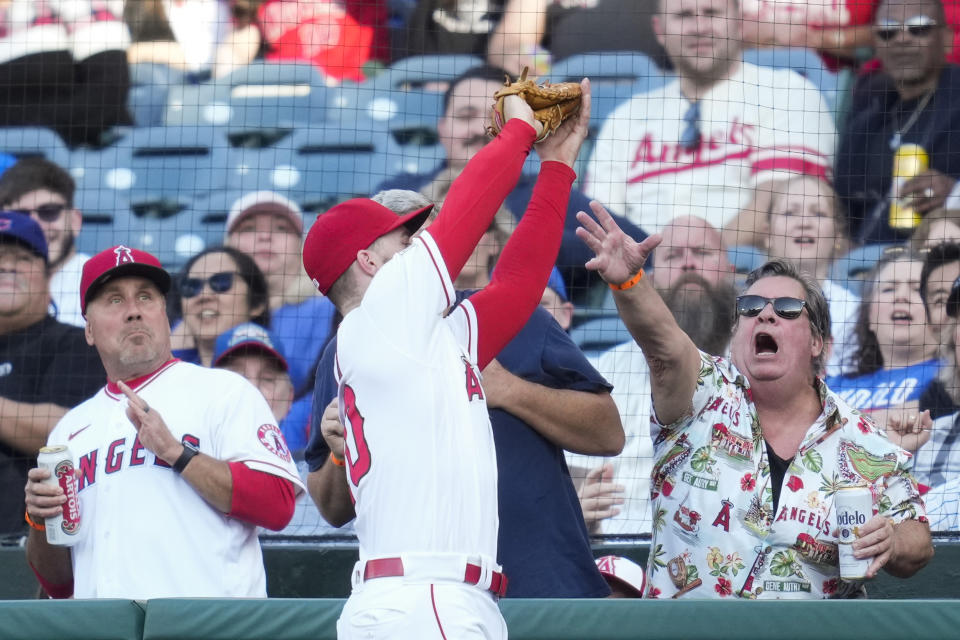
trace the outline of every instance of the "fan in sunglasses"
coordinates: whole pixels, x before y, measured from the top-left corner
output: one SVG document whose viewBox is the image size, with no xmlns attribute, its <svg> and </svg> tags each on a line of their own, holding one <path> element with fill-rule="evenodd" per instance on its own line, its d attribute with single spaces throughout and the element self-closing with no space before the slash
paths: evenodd
<svg viewBox="0 0 960 640">
<path fill-rule="evenodd" d="M 38 223 L 44 234 L 49 249 L 51 312 L 59 321 L 82 327 L 85 322 L 80 310 L 79 291 L 82 268 L 89 256 L 78 251 L 76 244 L 82 225 L 82 214 L 74 205 L 75 183 L 68 171 L 43 158 L 23 158 L 0 175 L 0 207 L 30 217 Z"/>
<path fill-rule="evenodd" d="M 848 215 L 851 238 L 858 244 L 905 242 L 921 218 L 937 208 L 960 205 L 960 191 L 956 187 L 960 172 L 960 163 L 956 162 L 958 149 L 954 136 L 960 103 L 948 97 L 960 90 L 960 68 L 946 61 L 953 37 L 940 0 L 888 0 L 879 4 L 873 25 L 872 44 L 883 71 L 869 74 L 859 81 L 854 91 L 854 104 L 841 132 L 836 162 L 835 186 Z"/>
<path fill-rule="evenodd" d="M 212 364 L 217 337 L 241 323 L 253 322 L 264 327 L 269 326 L 266 280 L 253 259 L 238 251 L 228 248 L 213 248 L 200 253 L 187 262 L 177 284 L 183 321 L 175 328 L 176 346 L 173 353 L 180 359 L 208 366 Z"/>
<path fill-rule="evenodd" d="M 641 268 L 661 238 L 655 235 L 639 244 L 627 237 L 599 205 L 594 218 L 580 212 L 578 234 L 597 255 L 588 263 L 610 286 L 622 319 L 641 348 L 649 366 L 652 404 L 651 431 L 655 433 L 650 495 L 654 513 L 661 513 L 667 525 L 653 527 L 651 544 L 667 569 L 650 573 L 648 590 L 661 598 L 828 598 L 864 595 L 864 580 L 845 579 L 836 556 L 823 550 L 838 548 L 839 534 L 833 507 L 842 486 L 870 486 L 880 513 L 864 522 L 851 548 L 858 559 L 870 558 L 867 581 L 883 569 L 899 577 L 912 575 L 929 561 L 933 551 L 922 500 L 907 467 L 910 455 L 891 442 L 819 379 L 830 340 L 829 306 L 815 280 L 785 260 L 771 260 L 748 275 L 745 292 L 737 300 L 737 315 L 728 358 L 712 356 L 699 350 L 679 328 Z"/>
</svg>

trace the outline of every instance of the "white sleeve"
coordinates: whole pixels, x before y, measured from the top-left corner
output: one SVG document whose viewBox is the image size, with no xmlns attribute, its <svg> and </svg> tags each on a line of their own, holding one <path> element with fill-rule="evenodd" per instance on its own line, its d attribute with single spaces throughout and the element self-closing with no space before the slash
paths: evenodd
<svg viewBox="0 0 960 640">
<path fill-rule="evenodd" d="M 762 129 L 762 138 L 751 168 L 752 187 L 782 177 L 784 173 L 796 174 L 829 175 L 832 170 L 835 145 L 837 135 L 831 112 L 819 90 L 810 82 L 793 71 L 779 70 L 774 72 L 774 82 L 770 90 L 772 94 L 772 104 L 770 109 L 761 108 L 761 117 L 772 123 Z"/>
<path fill-rule="evenodd" d="M 292 481 L 299 495 L 304 489 L 288 446 L 266 401 L 256 387 L 241 376 L 224 370 L 218 382 L 221 393 L 211 393 L 211 432 L 213 436 L 213 454 L 217 459 L 229 462 L 242 462 L 252 469 L 281 477 Z"/>
</svg>

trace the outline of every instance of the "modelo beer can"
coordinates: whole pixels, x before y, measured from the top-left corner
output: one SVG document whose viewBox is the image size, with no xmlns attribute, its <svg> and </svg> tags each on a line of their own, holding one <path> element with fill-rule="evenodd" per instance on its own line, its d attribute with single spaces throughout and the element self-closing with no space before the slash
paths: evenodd
<svg viewBox="0 0 960 640">
<path fill-rule="evenodd" d="M 840 577 L 845 580 L 856 580 L 865 578 L 867 571 L 873 558 L 855 559 L 852 543 L 860 537 L 860 530 L 873 516 L 873 502 L 872 493 L 869 487 L 861 486 L 842 487 L 835 493 L 834 508 L 838 529 L 839 563 Z"/>
<path fill-rule="evenodd" d="M 929 156 L 924 148 L 916 144 L 904 144 L 896 149 L 893 161 L 893 181 L 888 223 L 891 228 L 898 229 L 912 229 L 918 226 L 922 219 L 922 215 L 915 211 L 909 199 L 904 199 L 899 191 L 908 180 L 925 171 L 929 168 Z"/>
<path fill-rule="evenodd" d="M 50 471 L 50 477 L 45 483 L 62 488 L 67 499 L 63 506 L 63 513 L 45 520 L 45 527 L 48 544 L 64 546 L 71 546 L 77 543 L 81 522 L 80 503 L 78 493 L 78 488 L 72 454 L 65 445 L 41 447 L 38 457 L 38 467 Z"/>
</svg>

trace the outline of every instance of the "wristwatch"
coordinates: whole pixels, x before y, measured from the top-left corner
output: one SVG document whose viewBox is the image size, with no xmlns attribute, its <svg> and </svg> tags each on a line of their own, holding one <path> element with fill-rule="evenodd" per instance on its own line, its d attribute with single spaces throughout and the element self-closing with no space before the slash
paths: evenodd
<svg viewBox="0 0 960 640">
<path fill-rule="evenodd" d="M 194 457 L 200 453 L 198 447 L 190 442 L 186 441 L 181 441 L 184 448 L 183 451 L 172 467 L 177 474 L 181 474 L 188 464 Z"/>
</svg>

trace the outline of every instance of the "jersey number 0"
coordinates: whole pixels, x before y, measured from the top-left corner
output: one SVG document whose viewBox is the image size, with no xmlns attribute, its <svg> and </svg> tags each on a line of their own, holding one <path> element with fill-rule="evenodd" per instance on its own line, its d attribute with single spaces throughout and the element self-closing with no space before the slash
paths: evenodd
<svg viewBox="0 0 960 640">
<path fill-rule="evenodd" d="M 349 427 L 349 433 L 345 434 L 347 442 L 345 449 L 345 455 L 352 484 L 358 487 L 360 481 L 369 471 L 371 463 L 371 457 L 364 433 L 364 419 L 356 406 L 356 397 L 352 388 L 348 384 L 344 389 L 344 402 L 345 414 Z"/>
</svg>

